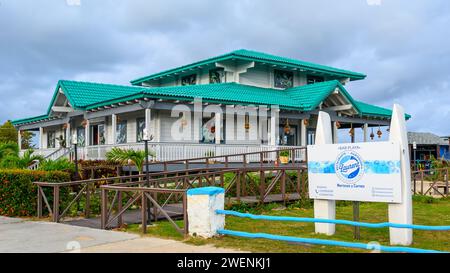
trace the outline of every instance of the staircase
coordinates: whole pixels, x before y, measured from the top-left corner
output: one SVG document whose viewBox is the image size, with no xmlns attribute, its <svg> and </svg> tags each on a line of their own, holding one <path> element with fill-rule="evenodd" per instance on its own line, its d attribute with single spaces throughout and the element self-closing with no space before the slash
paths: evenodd
<svg viewBox="0 0 450 273">
<path fill-rule="evenodd" d="M 63 148 L 63 147 L 44 157 L 45 160 L 49 159 L 52 160 L 56 160 L 66 156 L 69 155 L 72 149 L 73 148 Z M 27 167 L 29 168 L 26 169 L 33 170 L 37 170 L 39 167 L 40 161 L 36 160 L 35 159 L 34 163 Z"/>
</svg>

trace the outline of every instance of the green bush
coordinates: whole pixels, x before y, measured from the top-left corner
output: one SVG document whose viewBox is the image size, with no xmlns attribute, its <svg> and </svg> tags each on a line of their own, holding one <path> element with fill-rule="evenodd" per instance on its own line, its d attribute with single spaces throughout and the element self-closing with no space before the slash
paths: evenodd
<svg viewBox="0 0 450 273">
<path fill-rule="evenodd" d="M 48 171 L 62 171 L 70 173 L 73 173 L 75 170 L 75 166 L 73 162 L 70 162 L 70 160 L 66 158 L 59 158 L 61 159 L 54 160 L 46 159 L 48 160 L 43 160 L 39 165 L 39 170 Z"/>
<path fill-rule="evenodd" d="M 32 216 L 36 215 L 37 186 L 32 183 L 36 181 L 47 182 L 60 182 L 69 181 L 69 174 L 64 172 L 56 171 L 49 171 L 13 170 L 0 170 L 0 215 L 9 216 Z M 61 200 L 68 200 L 68 192 L 67 188 L 62 188 L 60 194 Z M 52 192 L 51 188 L 45 188 L 44 191 L 50 203 L 52 201 Z"/>
</svg>

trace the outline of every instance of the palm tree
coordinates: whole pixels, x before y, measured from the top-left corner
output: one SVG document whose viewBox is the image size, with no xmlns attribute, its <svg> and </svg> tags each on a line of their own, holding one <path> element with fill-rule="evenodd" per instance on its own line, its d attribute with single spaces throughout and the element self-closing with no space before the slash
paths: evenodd
<svg viewBox="0 0 450 273">
<path fill-rule="evenodd" d="M 42 156 L 38 155 L 33 155 L 33 150 L 31 149 L 27 149 L 22 156 L 19 156 L 18 153 L 14 153 L 6 150 L 3 151 L 6 151 L 5 155 L 1 158 L 0 167 L 5 168 L 17 168 L 24 169 L 28 167 L 34 163 L 36 161 L 40 161 L 41 163 L 44 159 Z"/>
<path fill-rule="evenodd" d="M 4 143 L 0 143 L 0 159 L 1 161 L 4 157 L 12 155 L 18 156 L 19 152 L 19 148 L 16 142 L 5 142 Z"/>
<path fill-rule="evenodd" d="M 139 174 L 141 174 L 143 170 L 143 166 L 145 159 L 145 151 L 141 151 L 130 149 L 123 149 L 115 147 L 115 148 L 110 149 L 112 150 L 106 153 L 106 157 L 108 160 L 118 162 L 125 165 L 126 164 L 134 164 L 137 168 L 139 172 Z M 155 152 L 150 150 L 149 153 L 150 156 L 155 156 Z"/>
</svg>

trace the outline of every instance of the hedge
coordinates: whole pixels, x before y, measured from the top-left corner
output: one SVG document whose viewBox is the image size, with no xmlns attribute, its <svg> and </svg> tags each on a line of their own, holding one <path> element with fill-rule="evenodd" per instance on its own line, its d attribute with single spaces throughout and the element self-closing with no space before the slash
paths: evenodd
<svg viewBox="0 0 450 273">
<path fill-rule="evenodd" d="M 68 173 L 59 171 L 43 171 L 21 170 L 0 170 L 0 215 L 7 216 L 36 216 L 37 194 L 37 187 L 32 183 L 36 181 L 47 182 L 62 182 L 70 180 L 70 176 Z M 45 188 L 44 191 L 50 203 L 52 201 L 52 192 L 51 188 Z M 61 200 L 67 200 L 68 191 L 61 191 Z"/>
</svg>

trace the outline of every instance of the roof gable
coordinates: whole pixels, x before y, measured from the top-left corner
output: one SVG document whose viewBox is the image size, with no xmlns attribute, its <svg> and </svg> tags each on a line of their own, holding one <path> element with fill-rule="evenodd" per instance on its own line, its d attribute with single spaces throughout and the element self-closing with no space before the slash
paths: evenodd
<svg viewBox="0 0 450 273">
<path fill-rule="evenodd" d="M 130 81 L 134 85 L 142 84 L 142 82 L 155 79 L 198 67 L 204 65 L 231 59 L 238 59 L 252 61 L 257 61 L 281 65 L 287 65 L 302 69 L 318 72 L 323 72 L 343 77 L 347 77 L 353 80 L 365 79 L 366 75 L 351 71 L 313 63 L 269 54 L 261 52 L 254 51 L 243 49 L 232 51 L 232 52 L 193 63 L 164 71 Z"/>
</svg>

